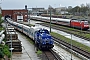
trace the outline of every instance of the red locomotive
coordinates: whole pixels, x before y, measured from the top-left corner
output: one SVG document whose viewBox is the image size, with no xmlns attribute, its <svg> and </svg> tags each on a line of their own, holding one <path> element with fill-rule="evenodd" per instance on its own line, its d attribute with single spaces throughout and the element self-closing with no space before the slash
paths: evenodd
<svg viewBox="0 0 90 60">
<path fill-rule="evenodd" d="M 89 29 L 89 25 L 87 20 L 71 20 L 70 23 L 71 23 L 70 26 L 72 27 L 79 28 L 83 30 L 85 30 Z"/>
</svg>

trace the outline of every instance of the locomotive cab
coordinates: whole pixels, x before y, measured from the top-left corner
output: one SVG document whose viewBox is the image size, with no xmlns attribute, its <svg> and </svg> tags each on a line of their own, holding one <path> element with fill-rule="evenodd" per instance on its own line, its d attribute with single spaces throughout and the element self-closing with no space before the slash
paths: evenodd
<svg viewBox="0 0 90 60">
<path fill-rule="evenodd" d="M 88 21 L 84 21 L 84 28 L 85 30 L 89 29 L 89 25 Z"/>
</svg>

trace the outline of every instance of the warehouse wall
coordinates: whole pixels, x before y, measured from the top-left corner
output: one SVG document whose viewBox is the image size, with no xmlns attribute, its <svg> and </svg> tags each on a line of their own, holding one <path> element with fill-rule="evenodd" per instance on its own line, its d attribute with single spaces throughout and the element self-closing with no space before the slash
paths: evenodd
<svg viewBox="0 0 90 60">
<path fill-rule="evenodd" d="M 8 14 L 8 15 L 12 15 L 11 16 L 14 21 L 17 21 L 17 16 L 23 16 L 23 21 L 26 22 L 27 22 L 27 16 L 28 10 L 22 9 L 19 10 L 19 9 L 15 10 L 2 10 L 2 16 L 4 16 Z"/>
</svg>

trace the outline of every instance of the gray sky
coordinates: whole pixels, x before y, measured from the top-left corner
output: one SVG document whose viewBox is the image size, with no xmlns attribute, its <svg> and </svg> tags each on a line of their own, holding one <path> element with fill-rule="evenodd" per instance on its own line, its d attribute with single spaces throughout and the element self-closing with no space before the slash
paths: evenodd
<svg viewBox="0 0 90 60">
<path fill-rule="evenodd" d="M 24 8 L 25 4 L 26 6 L 27 4 L 28 8 L 35 7 L 33 8 L 37 7 L 41 7 L 48 8 L 49 4 L 50 5 L 53 7 L 58 7 L 63 6 L 64 8 L 64 6 L 68 7 L 69 6 L 73 6 L 74 7 L 78 5 L 79 7 L 81 3 L 82 4 L 83 2 L 83 4 L 90 3 L 90 0 L 0 0 L 1 4 L 0 4 L 3 10 L 4 9 L 17 9 Z"/>
</svg>

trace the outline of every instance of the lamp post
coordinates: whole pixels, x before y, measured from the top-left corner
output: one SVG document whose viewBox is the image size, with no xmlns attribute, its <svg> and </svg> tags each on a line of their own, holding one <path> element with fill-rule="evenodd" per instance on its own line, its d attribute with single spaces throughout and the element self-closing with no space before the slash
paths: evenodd
<svg viewBox="0 0 90 60">
<path fill-rule="evenodd" d="M 51 32 L 51 6 L 49 4 L 50 10 L 50 34 Z"/>
<path fill-rule="evenodd" d="M 29 12 L 29 25 L 30 23 L 30 10 Z"/>
<path fill-rule="evenodd" d="M 31 8 L 27 8 L 28 11 L 27 16 L 28 16 L 27 19 L 30 25 L 30 13 L 31 13 L 29 9 L 33 9 Z"/>
<path fill-rule="evenodd" d="M 71 60 L 72 60 L 72 32 L 71 34 Z M 73 30 L 74 28 L 74 21 L 72 24 Z M 72 19 L 72 21 L 73 21 L 73 20 Z"/>
<path fill-rule="evenodd" d="M 80 21 L 81 26 L 80 30 L 81 28 L 81 32 L 80 33 L 82 33 L 82 21 Z M 81 34 L 81 35 L 82 35 L 83 34 Z"/>
<path fill-rule="evenodd" d="M 12 60 L 12 34 L 10 34 L 11 40 L 11 50 L 10 48 L 11 52 L 11 60 Z"/>
<path fill-rule="evenodd" d="M 10 47 L 11 53 L 11 60 L 12 60 L 12 50 L 15 48 L 12 48 L 12 34 L 11 32 L 10 36 L 11 48 Z"/>
<path fill-rule="evenodd" d="M 72 60 L 72 32 L 71 34 L 71 60 Z"/>
</svg>

